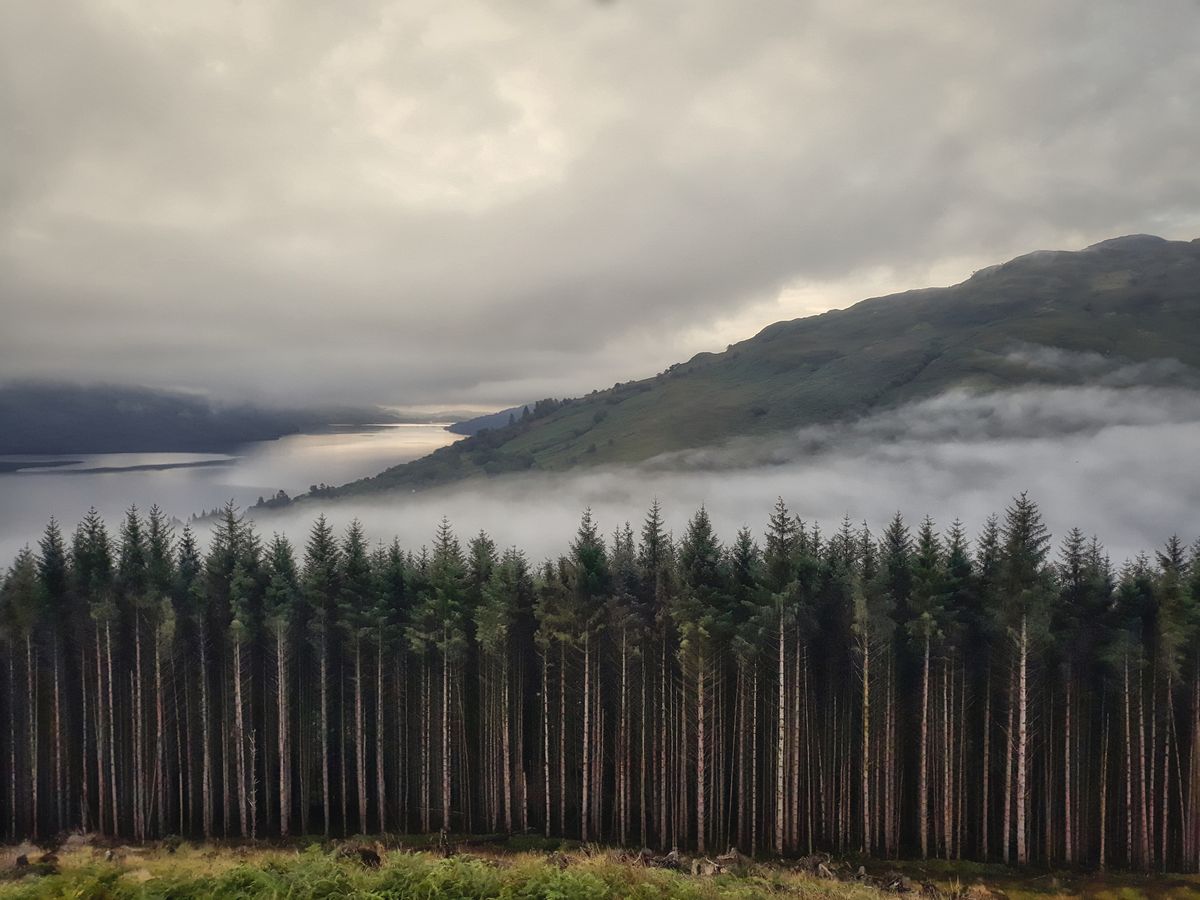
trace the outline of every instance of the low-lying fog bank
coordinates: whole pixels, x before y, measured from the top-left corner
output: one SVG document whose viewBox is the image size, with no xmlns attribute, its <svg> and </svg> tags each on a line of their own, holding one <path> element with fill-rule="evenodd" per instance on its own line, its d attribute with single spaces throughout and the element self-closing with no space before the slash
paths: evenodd
<svg viewBox="0 0 1200 900">
<path fill-rule="evenodd" d="M 511 477 L 423 493 L 344 501 L 310 501 L 258 518 L 262 531 L 282 530 L 300 542 L 317 512 L 324 512 L 339 529 L 359 517 L 373 539 L 399 538 L 406 547 L 426 544 L 443 514 L 464 537 L 484 528 L 502 546 L 517 544 L 536 559 L 565 551 L 583 508 L 589 505 L 606 532 L 628 520 L 638 525 L 653 497 L 659 499 L 675 531 L 703 503 L 726 539 L 744 524 L 760 534 L 772 504 L 780 495 L 798 515 L 831 531 L 845 515 L 878 531 L 898 509 L 914 524 L 927 513 L 943 528 L 958 516 L 973 535 L 990 512 L 1000 512 L 1015 494 L 1025 490 L 1040 503 L 1056 538 L 1073 525 L 1099 536 L 1117 562 L 1158 545 L 1174 532 L 1190 542 L 1200 534 L 1200 392 L 1183 389 L 1091 387 L 1023 390 L 986 394 L 955 392 L 841 426 L 812 428 L 770 440 L 743 441 L 661 457 L 639 467 Z"/>
</svg>

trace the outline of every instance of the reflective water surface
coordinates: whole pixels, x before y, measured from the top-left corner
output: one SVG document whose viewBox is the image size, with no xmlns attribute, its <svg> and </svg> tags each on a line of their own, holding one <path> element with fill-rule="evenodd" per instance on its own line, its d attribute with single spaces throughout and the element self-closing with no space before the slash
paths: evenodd
<svg viewBox="0 0 1200 900">
<path fill-rule="evenodd" d="M 145 510 L 155 502 L 169 515 L 185 521 L 192 514 L 215 508 L 231 498 L 244 508 L 282 489 L 294 495 L 317 483 L 339 484 L 376 473 L 389 466 L 422 456 L 461 438 L 439 424 L 333 427 L 322 433 L 296 435 L 248 445 L 230 454 L 162 453 L 81 454 L 54 456 L 0 456 L 0 566 L 6 566 L 21 545 L 35 542 L 50 515 L 54 515 L 68 532 L 93 504 L 115 530 L 120 514 L 132 503 Z"/>
</svg>

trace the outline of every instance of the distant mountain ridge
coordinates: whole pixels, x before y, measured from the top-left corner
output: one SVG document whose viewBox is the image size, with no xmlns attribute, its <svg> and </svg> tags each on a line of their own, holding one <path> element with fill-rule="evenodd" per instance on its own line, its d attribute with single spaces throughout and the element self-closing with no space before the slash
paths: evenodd
<svg viewBox="0 0 1200 900">
<path fill-rule="evenodd" d="M 1042 364 L 1029 349 L 1042 348 L 1122 363 L 1170 362 L 1166 369 L 1185 379 L 1200 366 L 1200 241 L 1169 241 L 1147 234 L 1106 240 L 1080 251 L 1037 251 L 979 271 L 960 284 L 864 300 L 848 308 L 775 324 L 720 353 L 702 353 L 649 379 L 629 382 L 576 399 L 539 401 L 529 419 L 478 433 L 421 459 L 332 491 L 336 495 L 399 489 L 414 490 L 468 478 L 531 470 L 561 470 L 584 465 L 639 462 L 666 452 L 862 415 L 957 388 L 996 389 L 1034 383 L 1085 383 L 1096 377 L 1084 367 Z"/>
<path fill-rule="evenodd" d="M 22 455 L 128 452 L 222 452 L 253 441 L 269 440 L 338 423 L 355 424 L 393 421 L 395 417 L 377 408 L 340 406 L 305 409 L 264 407 L 247 404 L 217 406 L 203 396 L 140 387 L 33 382 L 0 384 L 0 455 Z"/>
</svg>

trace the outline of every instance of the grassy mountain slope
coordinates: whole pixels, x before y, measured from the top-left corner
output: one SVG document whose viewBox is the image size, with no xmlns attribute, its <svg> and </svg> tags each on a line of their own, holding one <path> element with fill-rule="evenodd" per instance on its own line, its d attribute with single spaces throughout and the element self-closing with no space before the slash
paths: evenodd
<svg viewBox="0 0 1200 900">
<path fill-rule="evenodd" d="M 423 458 L 337 490 L 338 494 L 421 488 L 468 477 L 531 469 L 560 470 L 579 465 L 641 461 L 667 451 L 706 445 L 735 436 L 764 433 L 856 415 L 933 395 L 952 387 L 998 388 L 1033 382 L 1085 380 L 1087 373 L 1039 369 L 1013 357 L 1014 347 L 1037 345 L 1137 362 L 1167 358 L 1200 368 L 1200 241 L 1177 242 L 1143 235 L 1111 239 L 1079 252 L 1036 252 L 978 272 L 962 284 L 865 300 L 847 309 L 775 324 L 722 353 L 703 353 L 656 376 L 563 402 L 543 401 L 531 420 L 473 436 Z"/>
</svg>

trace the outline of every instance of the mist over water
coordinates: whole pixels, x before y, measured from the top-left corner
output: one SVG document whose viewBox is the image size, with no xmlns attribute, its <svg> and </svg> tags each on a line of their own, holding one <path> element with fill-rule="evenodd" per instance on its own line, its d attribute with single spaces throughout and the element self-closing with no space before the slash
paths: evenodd
<svg viewBox="0 0 1200 900">
<path fill-rule="evenodd" d="M 301 544 L 314 516 L 323 511 L 339 529 L 358 517 L 374 541 L 396 537 L 410 549 L 428 543 L 437 522 L 445 514 L 464 539 L 483 528 L 502 546 L 519 545 L 535 560 L 565 552 L 583 508 L 589 505 L 606 533 L 628 520 L 637 528 L 654 496 L 662 502 L 668 523 L 678 535 L 693 512 L 703 503 L 726 541 L 744 524 L 760 535 L 775 498 L 782 496 L 795 514 L 831 533 L 846 515 L 878 532 L 898 509 L 914 526 L 927 513 L 943 528 L 959 517 L 974 535 L 990 512 L 1001 512 L 1016 494 L 1026 491 L 1039 502 L 1056 539 L 1073 525 L 1100 536 L 1116 563 L 1157 546 L 1174 532 L 1189 542 L 1200 536 L 1200 394 L 1187 390 L 1093 387 L 1022 390 L 988 394 L 952 393 L 844 425 L 806 429 L 774 439 L 735 441 L 720 447 L 668 455 L 638 467 L 512 477 L 419 494 L 394 494 L 364 500 L 302 503 L 280 514 L 264 514 L 258 520 L 263 531 L 281 530 Z"/>
<path fill-rule="evenodd" d="M 652 498 L 661 500 L 668 524 L 679 534 L 692 513 L 703 503 L 726 541 L 744 524 L 759 536 L 776 497 L 783 497 L 793 512 L 830 534 L 845 516 L 878 532 L 897 510 L 914 526 L 927 513 L 943 528 L 959 517 L 974 535 L 990 512 L 1001 512 L 1013 496 L 1025 490 L 1039 502 L 1057 540 L 1072 525 L 1098 535 L 1116 562 L 1153 549 L 1174 532 L 1188 542 L 1200 537 L 1200 392 L 1168 388 L 1073 387 L 1028 389 L 986 394 L 954 392 L 846 424 L 808 428 L 767 439 L 739 439 L 720 446 L 665 455 L 639 466 L 508 477 L 419 493 L 392 493 L 364 499 L 305 501 L 281 511 L 252 512 L 261 532 L 283 531 L 301 546 L 316 514 L 324 512 L 339 530 L 358 517 L 374 542 L 398 538 L 407 549 L 427 544 L 440 517 L 447 516 L 462 539 L 484 529 L 502 546 L 518 545 L 535 561 L 565 552 L 584 507 L 590 506 L 606 533 L 628 521 L 638 527 Z M 341 483 L 423 454 L 455 438 L 436 426 L 410 426 L 373 432 L 302 435 L 253 446 L 221 465 L 166 470 L 70 474 L 64 470 L 0 475 L 0 551 L 6 561 L 25 542 L 33 543 L 52 512 L 68 530 L 93 503 L 115 529 L 122 511 L 133 503 L 144 509 L 154 502 L 179 519 L 232 498 L 244 507 L 282 487 L 293 494 L 316 482 Z M 154 462 L 165 455 L 196 463 L 207 458 L 176 454 L 119 455 L 121 463 Z M 86 458 L 84 468 L 114 464 L 108 456 Z"/>
<path fill-rule="evenodd" d="M 156 502 L 168 516 L 185 521 L 193 514 L 219 506 L 231 498 L 244 508 L 283 489 L 293 496 L 320 482 L 337 484 L 374 474 L 395 463 L 414 459 L 461 438 L 438 425 L 390 425 L 367 429 L 334 427 L 323 433 L 294 435 L 248 445 L 233 454 L 137 453 L 0 457 L 0 557 L 5 565 L 23 544 L 34 545 L 50 515 L 54 515 L 68 533 L 93 504 L 114 529 L 124 510 L 134 503 L 144 511 Z M 68 463 L 13 472 L 2 471 L 8 462 Z"/>
</svg>

